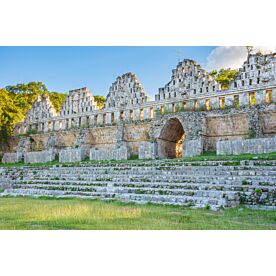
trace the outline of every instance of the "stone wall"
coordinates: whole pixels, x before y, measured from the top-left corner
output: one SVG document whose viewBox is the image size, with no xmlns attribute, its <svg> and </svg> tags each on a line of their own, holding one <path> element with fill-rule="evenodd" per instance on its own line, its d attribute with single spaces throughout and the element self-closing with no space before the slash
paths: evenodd
<svg viewBox="0 0 276 276">
<path fill-rule="evenodd" d="M 274 111 L 265 111 L 267 112 L 263 112 L 260 114 L 260 118 L 259 118 L 262 130 L 263 135 L 266 136 L 271 136 L 276 135 L 276 112 Z"/>
<path fill-rule="evenodd" d="M 90 160 L 126 160 L 128 159 L 130 155 L 129 150 L 127 146 L 123 146 L 113 149 L 106 150 L 94 149 L 94 148 L 90 150 Z"/>
<path fill-rule="evenodd" d="M 95 147 L 103 149 L 113 148 L 116 144 L 117 128 L 116 126 L 107 126 L 105 127 L 95 127 L 89 130 L 89 131 L 84 142 L 84 144 L 88 145 L 91 147 Z"/>
<path fill-rule="evenodd" d="M 183 143 L 183 147 L 182 156 L 185 157 L 191 157 L 195 156 L 200 155 L 203 153 L 203 142 L 202 138 L 197 138 L 199 139 L 189 140 L 185 140 Z"/>
<path fill-rule="evenodd" d="M 205 150 L 215 150 L 216 142 L 220 140 L 234 140 L 247 138 L 249 133 L 249 117 L 247 113 L 239 113 L 233 114 L 229 114 L 215 115 L 206 117 L 205 142 Z"/>
<path fill-rule="evenodd" d="M 139 150 L 139 145 L 140 147 L 141 142 L 148 141 L 150 137 L 150 129 L 151 125 L 148 121 L 148 123 L 144 123 L 136 124 L 138 123 L 125 124 L 124 129 L 123 137 L 124 141 L 128 145 L 130 152 L 131 155 L 135 155 L 138 154 Z"/>
<path fill-rule="evenodd" d="M 59 162 L 63 162 L 61 163 L 68 162 L 79 162 L 85 159 L 85 153 L 84 149 L 78 148 L 75 149 L 65 149 L 60 151 L 59 154 Z"/>
<path fill-rule="evenodd" d="M 21 152 L 18 152 L 14 153 L 5 153 L 2 159 L 2 163 L 17 163 L 22 161 L 23 155 Z"/>
<path fill-rule="evenodd" d="M 263 153 L 276 152 L 276 138 L 258 138 L 256 139 L 239 140 L 229 141 L 218 141 L 216 146 L 217 150 L 217 155 L 229 155 L 250 154 L 259 154 Z"/>
<path fill-rule="evenodd" d="M 157 144 L 154 142 L 142 142 L 139 147 L 139 159 L 156 159 L 157 157 Z"/>
<path fill-rule="evenodd" d="M 55 160 L 55 152 L 52 150 L 44 150 L 46 151 L 30 152 L 26 152 L 24 155 L 24 163 L 30 163 L 28 164 L 35 163 L 41 163 L 50 162 Z"/>
</svg>

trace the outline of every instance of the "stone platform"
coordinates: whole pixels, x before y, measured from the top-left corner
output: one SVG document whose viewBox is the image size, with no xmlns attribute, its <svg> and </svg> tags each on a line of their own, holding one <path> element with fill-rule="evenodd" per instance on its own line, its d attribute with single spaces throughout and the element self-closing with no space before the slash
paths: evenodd
<svg viewBox="0 0 276 276">
<path fill-rule="evenodd" d="M 209 208 L 216 210 L 223 208 L 234 207 L 241 204 L 254 208 L 258 208 L 272 210 L 276 210 L 276 161 L 243 161 L 238 167 L 236 162 L 224 161 L 186 162 L 181 161 L 157 160 L 152 161 L 104 162 L 85 162 L 77 164 L 65 164 L 35 167 L 34 166 L 0 167 L 1 196 L 7 195 L 14 196 L 29 196 L 72 197 L 111 200 L 115 199 L 128 202 L 165 204 L 189 206 L 196 208 Z"/>
</svg>

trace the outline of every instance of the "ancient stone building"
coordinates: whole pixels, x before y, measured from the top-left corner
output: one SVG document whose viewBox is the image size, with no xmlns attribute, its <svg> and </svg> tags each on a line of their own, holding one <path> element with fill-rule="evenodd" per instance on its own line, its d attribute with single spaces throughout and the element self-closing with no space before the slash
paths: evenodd
<svg viewBox="0 0 276 276">
<path fill-rule="evenodd" d="M 156 101 L 161 101 L 166 99 L 179 98 L 187 98 L 194 95 L 201 95 L 210 92 L 216 92 L 220 89 L 220 85 L 203 69 L 194 60 L 185 59 L 177 65 L 176 69 L 172 70 L 172 74 L 171 79 L 164 87 L 159 89 L 159 93 L 156 96 Z"/>
<path fill-rule="evenodd" d="M 65 101 L 63 104 L 59 113 L 59 116 L 63 116 L 74 115 L 82 113 L 85 113 L 93 111 L 97 109 L 96 104 L 94 100 L 94 98 L 92 94 L 88 89 L 89 88 L 85 87 L 83 88 L 69 91 L 69 95 L 67 96 Z"/>
<path fill-rule="evenodd" d="M 26 117 L 24 121 L 24 125 L 19 130 L 20 133 L 26 133 L 26 126 L 30 129 L 35 129 L 39 131 L 51 131 L 52 129 L 52 125 L 51 120 L 53 120 L 53 118 L 57 116 L 57 113 L 54 107 L 49 98 L 50 97 L 46 95 L 40 96 L 40 94 L 33 104 L 31 108 L 27 113 Z"/>
<path fill-rule="evenodd" d="M 219 84 L 203 69 L 195 61 L 186 59 L 179 63 L 172 73 L 171 80 L 164 87 L 159 89 L 154 101 L 150 101 L 142 85 L 133 73 L 128 73 L 118 77 L 109 90 L 106 103 L 104 109 L 98 109 L 92 94 L 86 88 L 70 91 L 60 110 L 57 114 L 47 97 L 38 98 L 29 112 L 25 120 L 15 128 L 15 135 L 28 133 L 31 134 L 21 138 L 14 152 L 46 151 L 53 150 L 57 154 L 62 150 L 68 150 L 64 156 L 70 156 L 70 161 L 80 157 L 97 159 L 108 158 L 124 159 L 128 156 L 139 154 L 140 158 L 177 158 L 201 154 L 205 150 L 216 150 L 218 142 L 228 140 L 244 140 L 250 138 L 262 139 L 276 136 L 276 61 L 275 54 L 263 55 L 259 53 L 249 54 L 238 75 L 231 84 L 229 90 L 222 90 Z M 273 143 L 264 142 L 266 150 L 276 150 L 272 148 Z M 76 157 L 69 152 L 71 148 L 76 153 Z M 219 150 L 223 153 L 223 149 L 220 143 Z M 12 160 L 7 156 L 6 160 Z"/>
<path fill-rule="evenodd" d="M 149 96 L 147 96 L 142 85 L 139 81 L 134 73 L 129 72 L 121 76 L 117 77 L 116 81 L 113 83 L 109 90 L 105 107 L 107 108 L 114 107 L 124 107 L 141 104 L 145 103 L 149 100 Z"/>
<path fill-rule="evenodd" d="M 245 89 L 254 87 L 258 87 L 260 85 L 265 85 L 270 83 L 275 82 L 276 70 L 276 53 L 272 54 L 262 55 L 260 52 L 255 54 L 250 54 L 247 59 L 244 63 L 242 68 L 239 69 L 239 74 L 231 84 L 231 89 Z"/>
</svg>

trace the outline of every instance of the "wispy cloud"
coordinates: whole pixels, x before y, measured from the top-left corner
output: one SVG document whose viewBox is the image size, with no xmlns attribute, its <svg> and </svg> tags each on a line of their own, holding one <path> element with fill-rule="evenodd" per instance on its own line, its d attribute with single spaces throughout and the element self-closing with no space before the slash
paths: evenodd
<svg viewBox="0 0 276 276">
<path fill-rule="evenodd" d="M 207 58 L 207 70 L 211 70 L 225 68 L 229 68 L 236 69 L 241 67 L 247 56 L 247 52 L 245 46 L 220 46 L 218 47 L 217 47 L 211 52 Z M 254 46 L 254 51 L 259 51 L 259 50 L 263 53 L 275 52 L 276 50 L 276 46 Z"/>
</svg>

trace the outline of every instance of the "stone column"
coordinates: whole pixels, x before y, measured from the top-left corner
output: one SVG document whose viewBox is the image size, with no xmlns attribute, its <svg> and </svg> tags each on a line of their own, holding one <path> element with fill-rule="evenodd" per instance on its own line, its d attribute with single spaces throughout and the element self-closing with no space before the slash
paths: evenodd
<svg viewBox="0 0 276 276">
<path fill-rule="evenodd" d="M 138 108 L 136 109 L 134 109 L 133 112 L 133 120 L 136 121 L 140 120 L 140 109 Z"/>
<path fill-rule="evenodd" d="M 48 122 L 45 122 L 44 125 L 44 133 L 47 132 L 48 132 Z"/>
<path fill-rule="evenodd" d="M 106 113 L 106 124 L 111 124 L 111 113 Z"/>
<path fill-rule="evenodd" d="M 103 124 L 103 114 L 98 114 L 98 123 L 96 124 L 101 125 Z"/>
<path fill-rule="evenodd" d="M 120 111 L 114 111 L 114 122 L 116 123 L 120 122 Z"/>
<path fill-rule="evenodd" d="M 89 118 L 89 122 L 90 126 L 94 126 L 94 115 L 90 115 Z"/>
<path fill-rule="evenodd" d="M 62 130 L 65 130 L 66 128 L 66 119 L 62 120 Z"/>
<path fill-rule="evenodd" d="M 211 109 L 218 109 L 219 107 L 219 98 L 217 97 L 211 97 L 210 99 L 210 103 Z"/>
</svg>

